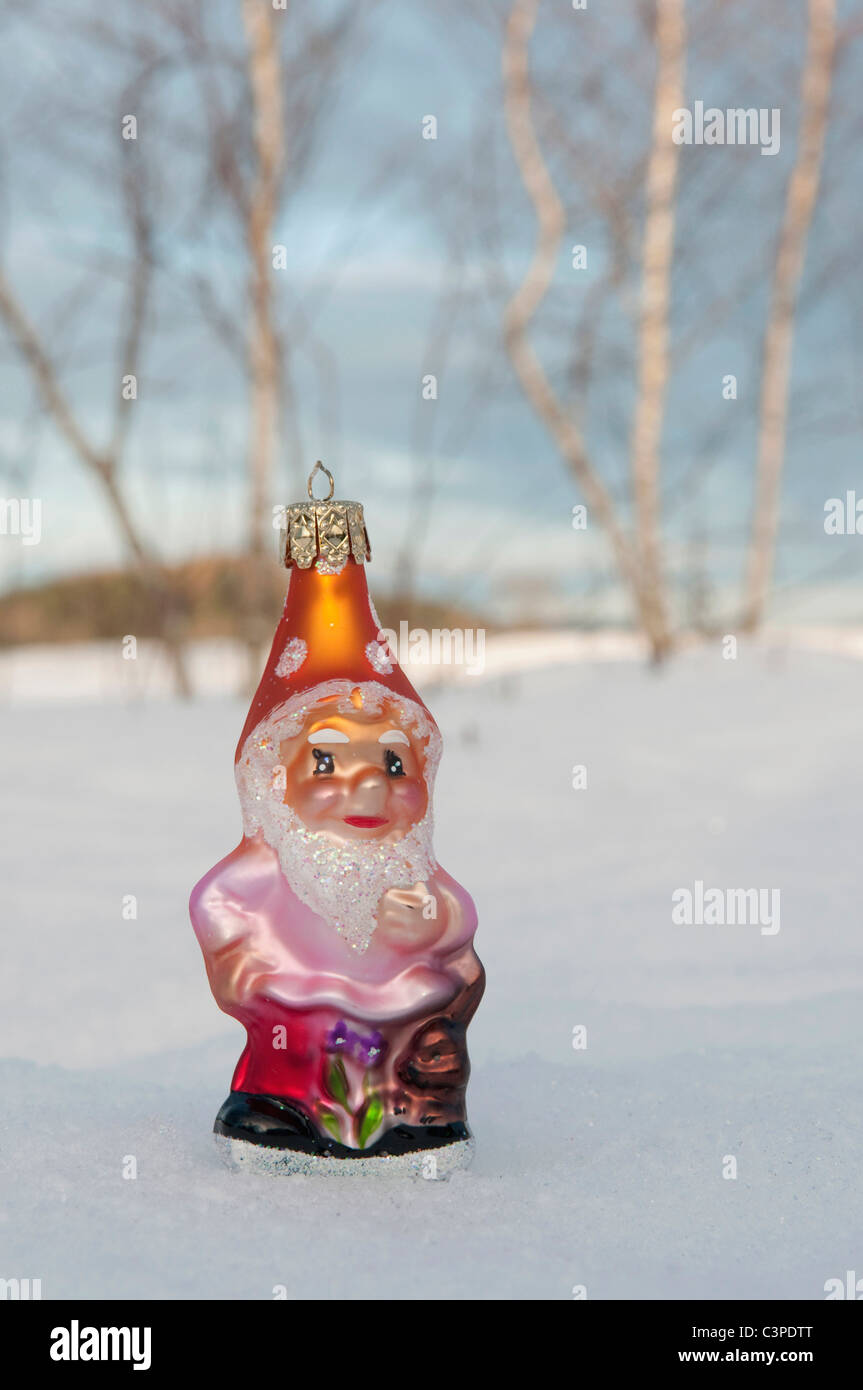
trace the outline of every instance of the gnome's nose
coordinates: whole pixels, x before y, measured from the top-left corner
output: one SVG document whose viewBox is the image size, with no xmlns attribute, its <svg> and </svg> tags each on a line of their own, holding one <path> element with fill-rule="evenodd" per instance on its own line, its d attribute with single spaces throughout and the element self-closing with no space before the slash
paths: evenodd
<svg viewBox="0 0 863 1390">
<path fill-rule="evenodd" d="M 365 802 L 372 801 L 377 805 L 382 805 L 385 798 L 386 784 L 386 774 L 382 771 L 375 768 L 367 768 L 358 774 L 351 784 L 351 791 L 354 797 Z"/>
</svg>

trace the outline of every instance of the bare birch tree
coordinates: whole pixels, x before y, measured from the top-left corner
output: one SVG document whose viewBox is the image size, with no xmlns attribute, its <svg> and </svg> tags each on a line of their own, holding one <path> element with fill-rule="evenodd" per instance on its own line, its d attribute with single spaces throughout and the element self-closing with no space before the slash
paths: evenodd
<svg viewBox="0 0 863 1390">
<path fill-rule="evenodd" d="M 251 393 L 249 475 L 250 484 L 249 549 L 252 556 L 261 554 L 270 536 L 270 519 L 279 401 L 279 348 L 274 321 L 272 283 L 274 228 L 281 197 L 286 155 L 281 55 L 273 9 L 251 0 L 243 0 L 242 13 L 248 48 L 248 67 L 252 104 L 252 118 L 255 167 L 246 210 L 246 233 L 249 253 L 251 317 L 249 340 Z"/>
<path fill-rule="evenodd" d="M 339 71 L 366 5 L 345 4 L 321 20 L 291 6 L 279 12 L 257 0 L 239 0 L 245 43 L 245 88 L 224 107 L 210 47 L 200 20 L 191 14 L 187 29 L 207 113 L 208 158 L 214 183 L 232 211 L 248 268 L 244 313 L 247 329 L 236 336 L 230 318 L 205 280 L 197 286 L 199 298 L 239 349 L 248 380 L 249 412 L 247 461 L 248 499 L 245 565 L 243 637 L 249 653 L 249 682 L 257 681 L 261 648 L 272 628 L 272 510 L 287 437 L 291 440 L 294 484 L 305 478 L 310 460 L 302 460 L 291 358 L 303 347 L 318 360 L 328 360 L 326 350 L 315 337 L 307 308 L 292 298 L 274 261 L 279 217 L 291 192 L 297 189 L 310 156 L 315 129 L 324 116 L 326 91 Z M 337 386 L 329 372 L 330 395 Z"/>
<path fill-rule="evenodd" d="M 280 348 L 275 322 L 273 271 L 273 250 L 275 223 L 281 202 L 286 156 L 281 47 L 272 6 L 262 6 L 257 0 L 242 0 L 242 15 L 246 39 L 254 156 L 254 169 L 241 209 L 248 252 L 250 315 L 248 345 L 250 391 L 249 416 L 248 610 L 246 635 L 250 653 L 250 685 L 257 681 L 257 648 L 265 641 L 269 625 L 266 611 L 271 561 L 271 514 L 276 455 L 279 446 Z"/>
<path fill-rule="evenodd" d="M 801 83 L 801 115 L 797 154 L 786 192 L 785 208 L 774 269 L 768 320 L 763 349 L 756 486 L 744 604 L 743 628 L 751 632 L 763 621 L 774 565 L 779 519 L 781 482 L 785 451 L 796 304 L 805 260 L 808 237 L 816 205 L 829 112 L 836 43 L 836 0 L 808 0 L 808 38 Z"/>
<path fill-rule="evenodd" d="M 665 399 L 669 376 L 669 328 L 676 188 L 680 148 L 671 138 L 673 112 L 682 106 L 685 51 L 684 0 L 659 0 L 656 9 L 656 43 L 657 63 L 651 144 L 646 177 L 646 204 L 642 257 L 642 297 L 638 335 L 638 370 L 631 450 L 631 461 L 642 607 L 655 656 L 665 655 L 671 640 L 661 556 L 660 457 Z"/>
<path fill-rule="evenodd" d="M 551 288 L 566 227 L 566 212 L 541 151 L 532 116 L 529 47 L 541 0 L 514 0 L 503 46 L 504 99 L 507 131 L 519 173 L 537 218 L 537 238 L 533 257 L 522 282 L 506 306 L 503 337 L 515 372 L 529 402 L 547 429 L 578 484 L 591 511 L 607 533 L 620 572 L 631 593 L 654 660 L 661 660 L 672 646 L 660 554 L 659 469 L 663 405 L 668 376 L 668 344 L 675 191 L 678 151 L 671 138 L 671 114 L 682 98 L 685 29 L 682 0 L 658 0 L 656 34 L 657 58 L 651 152 L 647 172 L 647 204 L 642 254 L 642 300 L 640 316 L 638 390 L 631 445 L 631 468 L 636 520 L 635 537 L 626 532 L 610 492 L 590 458 L 583 435 L 556 392 L 526 332 Z"/>
</svg>

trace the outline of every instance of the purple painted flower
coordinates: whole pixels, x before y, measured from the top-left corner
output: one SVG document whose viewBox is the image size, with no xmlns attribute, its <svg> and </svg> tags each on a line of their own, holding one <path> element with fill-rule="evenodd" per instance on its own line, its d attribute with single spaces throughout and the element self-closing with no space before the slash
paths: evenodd
<svg viewBox="0 0 863 1390">
<path fill-rule="evenodd" d="M 330 1052 L 348 1050 L 348 1041 L 352 1034 L 344 1020 L 339 1020 L 327 1034 L 326 1041 L 326 1050 Z"/>
<path fill-rule="evenodd" d="M 376 1064 L 382 1055 L 385 1045 L 383 1036 L 379 1031 L 375 1031 L 366 1037 L 357 1036 L 355 1056 L 367 1066 Z"/>
<path fill-rule="evenodd" d="M 348 1026 L 345 1020 L 340 1020 L 327 1032 L 325 1046 L 328 1052 L 343 1052 L 359 1061 L 366 1066 L 374 1066 L 381 1060 L 386 1044 L 382 1034 L 377 1029 L 367 1036 L 356 1032 Z"/>
</svg>

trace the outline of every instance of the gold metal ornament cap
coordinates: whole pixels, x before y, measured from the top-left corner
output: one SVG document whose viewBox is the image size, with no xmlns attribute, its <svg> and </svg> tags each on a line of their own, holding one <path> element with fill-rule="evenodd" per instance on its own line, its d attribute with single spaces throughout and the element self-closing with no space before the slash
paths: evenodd
<svg viewBox="0 0 863 1390">
<path fill-rule="evenodd" d="M 294 565 L 301 569 L 316 568 L 319 573 L 339 573 L 351 557 L 360 565 L 371 559 L 371 550 L 365 525 L 362 505 L 354 501 L 334 499 L 334 477 L 319 459 L 310 474 L 307 483 L 309 501 L 286 505 L 284 512 L 284 534 L 280 547 L 280 555 L 285 568 Z M 313 488 L 314 479 L 319 470 L 329 481 L 329 491 L 325 499 L 315 499 Z"/>
</svg>

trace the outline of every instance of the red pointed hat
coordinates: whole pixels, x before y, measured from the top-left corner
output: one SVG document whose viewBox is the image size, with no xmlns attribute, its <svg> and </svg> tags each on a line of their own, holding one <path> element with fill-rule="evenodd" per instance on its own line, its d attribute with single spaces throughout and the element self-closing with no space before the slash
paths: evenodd
<svg viewBox="0 0 863 1390">
<path fill-rule="evenodd" d="M 381 626 L 368 590 L 365 565 L 371 554 L 360 503 L 333 500 L 334 480 L 320 462 L 309 477 L 309 502 L 290 505 L 285 510 L 283 561 L 292 571 L 284 608 L 259 686 L 253 699 L 235 754 L 238 762 L 248 735 L 288 699 L 332 680 L 350 680 L 359 685 L 372 680 L 420 706 L 431 720 L 429 711 L 397 663 L 391 650 L 379 636 Z M 331 487 L 325 500 L 313 499 L 312 482 L 319 469 L 326 474 Z"/>
</svg>

